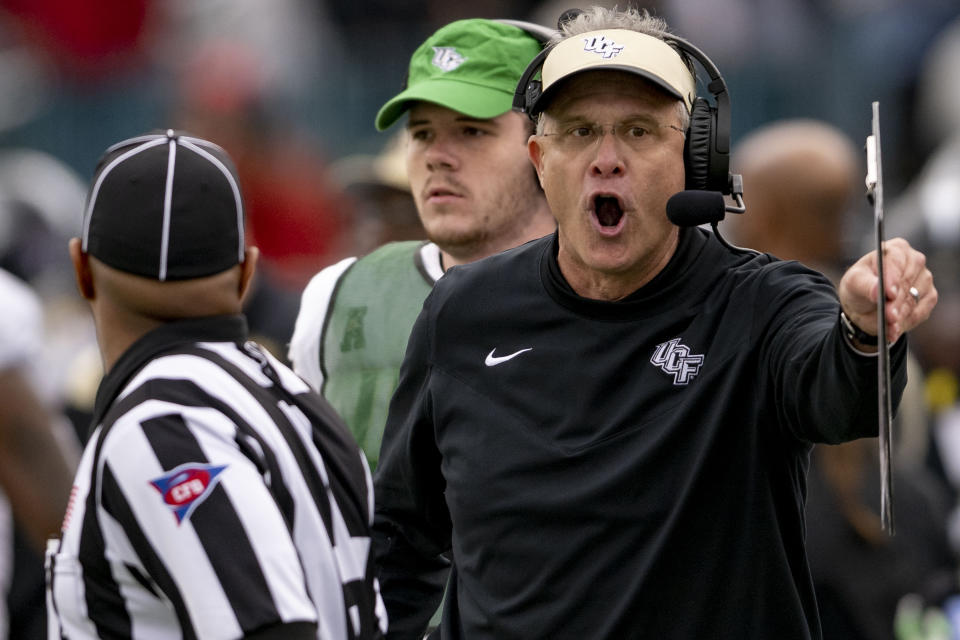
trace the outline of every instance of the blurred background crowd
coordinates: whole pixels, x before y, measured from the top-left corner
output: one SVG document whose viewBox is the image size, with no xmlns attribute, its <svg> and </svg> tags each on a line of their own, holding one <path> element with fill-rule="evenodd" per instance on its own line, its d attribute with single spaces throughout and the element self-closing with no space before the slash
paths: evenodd
<svg viewBox="0 0 960 640">
<path fill-rule="evenodd" d="M 457 3 L 426 0 L 0 0 L 0 267 L 27 282 L 42 301 L 44 342 L 34 364 L 39 393 L 55 410 L 71 417 L 81 440 L 99 379 L 99 362 L 87 309 L 75 293 L 65 242 L 77 233 L 87 182 L 102 151 L 116 141 L 159 127 L 185 129 L 222 145 L 237 163 L 248 211 L 249 239 L 261 249 L 263 267 L 247 312 L 257 338 L 283 358 L 303 287 L 313 273 L 347 255 L 362 255 L 389 240 L 423 237 L 405 181 L 401 138 L 373 130 L 375 111 L 401 88 L 410 54 L 433 30 L 460 17 L 518 18 L 552 26 L 570 3 L 492 0 Z M 810 494 L 810 552 L 828 638 L 948 638 L 954 610 L 960 537 L 957 497 L 960 481 L 960 4 L 953 0 L 663 0 L 640 5 L 665 18 L 675 32 L 696 44 L 717 64 L 730 87 L 735 169 L 744 172 L 747 214 L 722 224 L 737 242 L 835 274 L 870 246 L 873 214 L 864 197 L 864 141 L 870 130 L 871 101 L 880 101 L 888 237 L 901 234 L 927 253 L 941 297 L 932 319 L 912 336 L 911 384 L 897 423 L 897 489 L 903 514 L 894 539 L 879 532 L 875 442 L 814 451 Z M 29 562 L 18 564 L 8 591 L 12 638 L 41 637 L 42 605 L 32 598 L 43 575 Z"/>
</svg>

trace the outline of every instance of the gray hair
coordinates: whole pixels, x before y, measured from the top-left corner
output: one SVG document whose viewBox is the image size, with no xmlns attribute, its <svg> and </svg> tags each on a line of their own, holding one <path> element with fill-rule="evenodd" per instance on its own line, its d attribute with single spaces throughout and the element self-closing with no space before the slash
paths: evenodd
<svg viewBox="0 0 960 640">
<path fill-rule="evenodd" d="M 670 34 L 666 21 L 659 17 L 651 15 L 647 9 L 639 10 L 632 7 L 620 11 L 615 8 L 608 8 L 600 6 L 594 6 L 573 18 L 562 23 L 559 34 L 553 38 L 549 44 L 553 45 L 570 37 L 597 30 L 616 29 L 624 29 L 636 31 L 663 40 L 668 40 Z"/>
<path fill-rule="evenodd" d="M 631 7 L 621 10 L 599 6 L 594 6 L 561 24 L 559 34 L 550 40 L 547 46 L 551 47 L 569 38 L 593 31 L 605 29 L 625 29 L 634 31 L 663 40 L 677 51 L 696 79 L 695 69 L 687 54 L 673 45 L 670 39 L 671 34 L 665 19 L 652 15 L 645 9 L 641 10 Z M 690 115 L 683 101 L 678 101 L 678 114 L 681 128 L 686 131 L 690 124 Z M 543 134 L 543 111 L 537 117 L 537 134 Z"/>
</svg>

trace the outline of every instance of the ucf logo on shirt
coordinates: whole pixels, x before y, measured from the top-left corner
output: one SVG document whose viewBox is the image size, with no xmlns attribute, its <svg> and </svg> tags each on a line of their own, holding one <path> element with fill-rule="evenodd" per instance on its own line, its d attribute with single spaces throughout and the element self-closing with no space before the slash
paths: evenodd
<svg viewBox="0 0 960 640">
<path fill-rule="evenodd" d="M 650 361 L 666 373 L 673 376 L 674 384 L 680 386 L 687 385 L 698 373 L 704 359 L 703 354 L 691 354 L 689 347 L 680 343 L 680 338 L 676 338 L 661 344 L 656 347 Z"/>
</svg>

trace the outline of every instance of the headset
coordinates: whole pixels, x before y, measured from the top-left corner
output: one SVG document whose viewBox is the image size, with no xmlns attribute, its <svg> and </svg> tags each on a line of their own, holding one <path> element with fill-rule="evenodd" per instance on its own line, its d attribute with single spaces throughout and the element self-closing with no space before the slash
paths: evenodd
<svg viewBox="0 0 960 640">
<path fill-rule="evenodd" d="M 534 23 L 520 20 L 508 19 L 493 19 L 494 22 L 502 23 L 516 27 L 522 30 L 545 46 L 550 40 L 559 35 L 559 31 Z"/>
<path fill-rule="evenodd" d="M 727 86 L 716 65 L 698 48 L 686 40 L 670 34 L 664 40 L 681 54 L 693 70 L 692 59 L 700 63 L 711 79 L 706 88 L 714 98 L 715 106 L 703 97 L 696 96 L 692 103 L 689 128 L 686 134 L 684 157 L 686 189 L 691 190 L 716 191 L 726 195 L 733 195 L 739 206 L 726 208 L 727 211 L 742 212 L 742 179 L 738 174 L 729 174 L 730 144 L 730 102 Z M 553 46 L 548 46 L 530 62 L 520 79 L 513 99 L 513 108 L 532 117 L 529 109 L 541 95 L 541 81 L 532 79 L 540 70 Z M 562 15 L 558 23 L 558 28 L 567 20 L 576 15 L 577 10 L 570 10 Z"/>
</svg>

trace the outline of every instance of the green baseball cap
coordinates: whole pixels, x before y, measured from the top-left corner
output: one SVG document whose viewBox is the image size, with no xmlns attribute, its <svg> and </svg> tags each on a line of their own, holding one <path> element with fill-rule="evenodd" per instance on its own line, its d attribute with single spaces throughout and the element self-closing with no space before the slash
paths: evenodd
<svg viewBox="0 0 960 640">
<path fill-rule="evenodd" d="M 376 128 L 382 131 L 394 124 L 410 106 L 411 101 L 428 101 L 475 118 L 484 119 L 493 118 L 511 110 L 514 92 L 520 77 L 530 62 L 541 50 L 541 43 L 522 29 L 506 23 L 487 19 L 466 19 L 453 22 L 438 30 L 419 47 L 411 57 L 406 88 L 382 106 L 376 117 Z"/>
</svg>

